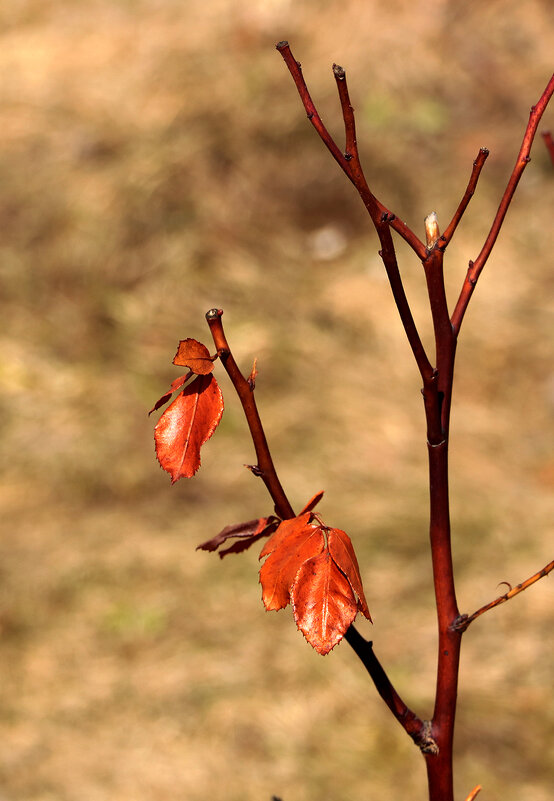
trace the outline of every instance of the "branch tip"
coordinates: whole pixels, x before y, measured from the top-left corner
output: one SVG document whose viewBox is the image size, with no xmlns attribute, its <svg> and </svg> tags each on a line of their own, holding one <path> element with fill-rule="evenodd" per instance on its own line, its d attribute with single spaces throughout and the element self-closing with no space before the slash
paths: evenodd
<svg viewBox="0 0 554 801">
<path fill-rule="evenodd" d="M 334 63 L 332 66 L 333 72 L 337 80 L 345 80 L 345 75 L 346 75 L 345 71 L 343 67 L 339 65 Z"/>
<path fill-rule="evenodd" d="M 212 308 L 207 312 L 205 316 L 207 321 L 213 320 L 219 318 L 223 315 L 223 310 L 215 308 Z"/>
<path fill-rule="evenodd" d="M 289 47 L 289 43 L 287 40 L 283 40 L 279 42 L 275 45 L 275 46 L 277 50 L 281 50 L 287 47 Z"/>
</svg>

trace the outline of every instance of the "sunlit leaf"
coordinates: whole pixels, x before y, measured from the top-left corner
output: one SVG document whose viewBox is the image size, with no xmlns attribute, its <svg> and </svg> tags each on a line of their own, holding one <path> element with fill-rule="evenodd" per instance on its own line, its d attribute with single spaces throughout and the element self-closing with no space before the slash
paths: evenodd
<svg viewBox="0 0 554 801">
<path fill-rule="evenodd" d="M 170 473 L 173 483 L 183 477 L 192 477 L 200 465 L 200 448 L 212 435 L 220 421 L 223 411 L 223 398 L 219 387 L 214 377 L 210 375 L 201 375 L 185 387 L 161 417 L 155 428 L 156 455 L 163 469 Z"/>
<path fill-rule="evenodd" d="M 193 338 L 188 338 L 179 342 L 178 350 L 173 360 L 173 364 L 187 367 L 193 372 L 198 375 L 206 375 L 212 372 L 214 368 L 214 364 L 207 347 Z"/>
<path fill-rule="evenodd" d="M 268 611 L 282 609 L 288 605 L 290 598 L 290 589 L 301 566 L 309 559 L 323 550 L 324 546 L 324 538 L 320 527 L 298 522 L 300 518 L 294 518 L 298 525 L 288 533 L 286 537 L 268 556 L 260 571 L 260 582 L 262 586 L 262 599 L 265 607 Z M 273 537 L 278 535 L 282 524 Z"/>
<path fill-rule="evenodd" d="M 297 574 L 291 590 L 294 617 L 298 626 L 308 641 L 320 654 L 325 655 L 338 644 L 358 613 L 357 603 L 352 586 L 344 574 L 338 567 L 328 550 L 303 562 Z"/>
</svg>

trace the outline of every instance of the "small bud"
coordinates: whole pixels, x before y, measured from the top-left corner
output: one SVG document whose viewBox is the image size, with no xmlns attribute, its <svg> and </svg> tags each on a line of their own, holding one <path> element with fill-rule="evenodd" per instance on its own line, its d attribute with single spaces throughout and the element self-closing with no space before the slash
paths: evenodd
<svg viewBox="0 0 554 801">
<path fill-rule="evenodd" d="M 436 212 L 431 212 L 425 219 L 425 229 L 427 242 L 427 246 L 429 249 L 433 248 L 440 236 L 440 232 L 438 222 L 438 218 Z"/>
</svg>

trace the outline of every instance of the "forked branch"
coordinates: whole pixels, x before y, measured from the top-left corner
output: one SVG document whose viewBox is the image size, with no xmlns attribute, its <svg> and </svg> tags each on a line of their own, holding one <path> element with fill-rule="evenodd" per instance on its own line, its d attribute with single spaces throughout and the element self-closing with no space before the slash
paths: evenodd
<svg viewBox="0 0 554 801">
<path fill-rule="evenodd" d="M 337 85 L 345 127 L 346 153 L 342 152 L 325 127 L 311 97 L 303 77 L 300 63 L 296 61 L 287 42 L 283 41 L 276 46 L 283 58 L 292 76 L 309 119 L 333 157 L 356 188 L 374 224 L 381 243 L 380 255 L 383 260 L 395 301 L 410 345 L 424 382 L 429 386 L 432 382 L 434 371 L 426 353 L 414 321 L 404 290 L 397 262 L 395 249 L 390 231 L 391 227 L 400 234 L 422 260 L 429 255 L 427 248 L 408 226 L 380 202 L 370 190 L 362 170 L 357 146 L 354 113 L 350 101 L 344 68 L 333 64 L 333 71 Z"/>
</svg>

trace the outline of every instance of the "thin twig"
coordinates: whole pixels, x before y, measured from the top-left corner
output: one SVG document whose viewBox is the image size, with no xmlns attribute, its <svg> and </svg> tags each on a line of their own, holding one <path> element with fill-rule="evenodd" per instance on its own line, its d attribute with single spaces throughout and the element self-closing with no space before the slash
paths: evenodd
<svg viewBox="0 0 554 801">
<path fill-rule="evenodd" d="M 293 509 L 283 489 L 276 472 L 256 404 L 252 384 L 243 376 L 234 359 L 226 339 L 221 320 L 223 310 L 211 309 L 206 316 L 219 357 L 232 382 L 242 404 L 255 448 L 257 460 L 256 468 L 253 472 L 262 478 L 275 504 L 275 512 L 283 519 L 295 517 Z"/>
<path fill-rule="evenodd" d="M 532 576 L 509 590 L 508 592 L 482 607 L 471 615 L 462 615 L 453 624 L 452 629 L 461 632 L 465 631 L 472 622 L 478 617 L 489 610 L 511 599 L 551 572 L 554 568 L 554 560 Z"/>
<path fill-rule="evenodd" d="M 554 139 L 550 131 L 545 131 L 541 134 L 542 136 L 550 156 L 551 160 L 554 166 Z"/>
<path fill-rule="evenodd" d="M 372 679 L 379 694 L 395 717 L 415 743 L 425 753 L 436 753 L 438 747 L 429 732 L 429 727 L 411 710 L 407 706 L 397 693 L 387 676 L 383 668 L 374 653 L 372 641 L 366 641 L 352 625 L 346 632 L 345 637 L 364 665 Z"/>
<path fill-rule="evenodd" d="M 499 233 L 516 188 L 525 168 L 530 160 L 529 153 L 541 118 L 554 91 L 554 74 L 550 80 L 536 105 L 531 108 L 529 119 L 518 156 L 489 233 L 481 250 L 475 261 L 469 263 L 469 268 L 456 306 L 452 315 L 452 324 L 457 335 L 470 299 L 480 274 L 491 252 Z"/>
<path fill-rule="evenodd" d="M 225 335 L 221 319 L 223 311 L 218 309 L 212 309 L 207 312 L 206 317 L 220 359 L 231 380 L 242 404 L 252 437 L 258 462 L 254 472 L 262 478 L 274 502 L 276 512 L 282 519 L 293 518 L 295 514 L 278 478 L 254 398 L 254 389 L 241 372 L 233 356 Z M 373 676 L 378 674 L 378 680 L 374 679 L 378 690 L 397 718 L 421 749 L 426 743 L 432 747 L 423 734 L 423 723 L 401 700 L 376 658 L 368 655 L 371 650 L 371 643 L 367 643 L 352 624 L 344 637 Z M 371 664 L 373 672 L 369 669 Z"/>
<path fill-rule="evenodd" d="M 465 801 L 473 801 L 482 789 L 482 785 L 478 785 L 470 792 Z"/>
<path fill-rule="evenodd" d="M 473 169 L 466 189 L 463 197 L 451 221 L 440 238 L 439 243 L 439 249 L 444 250 L 450 241 L 474 193 L 483 166 L 489 154 L 488 148 L 481 148 L 476 158 L 473 163 Z"/>
</svg>

